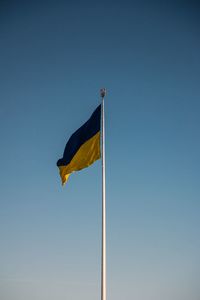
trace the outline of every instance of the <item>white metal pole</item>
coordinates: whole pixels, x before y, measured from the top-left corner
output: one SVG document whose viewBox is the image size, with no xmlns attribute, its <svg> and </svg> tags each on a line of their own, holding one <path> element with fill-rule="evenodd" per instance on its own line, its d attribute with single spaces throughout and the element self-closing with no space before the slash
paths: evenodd
<svg viewBox="0 0 200 300">
<path fill-rule="evenodd" d="M 106 92 L 105 88 L 104 88 L 100 90 L 100 91 L 102 99 L 102 133 L 101 138 L 102 166 L 102 249 L 101 268 L 101 300 L 106 300 L 106 201 L 105 182 L 105 126 L 104 107 L 104 99 Z"/>
</svg>

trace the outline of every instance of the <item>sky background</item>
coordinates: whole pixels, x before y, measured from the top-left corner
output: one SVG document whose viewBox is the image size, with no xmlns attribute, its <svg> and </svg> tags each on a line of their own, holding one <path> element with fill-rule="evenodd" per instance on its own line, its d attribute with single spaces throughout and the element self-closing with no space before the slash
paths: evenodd
<svg viewBox="0 0 200 300">
<path fill-rule="evenodd" d="M 0 231 L 0 300 L 89 300 L 100 299 L 101 173 L 101 161 L 97 162 L 89 168 L 72 175 L 64 189 L 61 185 L 56 162 L 62 155 L 66 142 L 71 134 L 86 121 L 100 102 L 99 88 L 107 87 L 107 96 L 105 100 L 106 120 L 107 246 L 108 300 L 198 300 L 200 293 L 199 281 L 200 275 L 200 142 L 199 138 L 200 124 L 200 5 L 198 1 L 46 1 L 22 1 L 0 0 L 0 7 Z"/>
</svg>

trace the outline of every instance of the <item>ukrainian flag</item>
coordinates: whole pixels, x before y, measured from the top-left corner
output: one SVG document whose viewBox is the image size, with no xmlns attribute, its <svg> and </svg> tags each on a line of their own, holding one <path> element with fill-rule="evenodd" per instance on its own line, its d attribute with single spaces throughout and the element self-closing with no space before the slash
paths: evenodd
<svg viewBox="0 0 200 300">
<path fill-rule="evenodd" d="M 101 105 L 99 105 L 93 113 L 88 121 L 79 128 L 69 139 L 66 145 L 64 152 L 63 157 L 57 161 L 57 166 L 58 166 L 62 182 L 62 185 L 66 183 L 71 173 L 78 171 L 89 166 L 93 163 L 100 158 L 100 138 L 101 116 Z"/>
</svg>

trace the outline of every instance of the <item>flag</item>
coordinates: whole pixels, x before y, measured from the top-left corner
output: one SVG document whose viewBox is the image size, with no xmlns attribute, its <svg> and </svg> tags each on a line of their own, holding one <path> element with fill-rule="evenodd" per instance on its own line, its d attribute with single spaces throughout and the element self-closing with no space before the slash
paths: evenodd
<svg viewBox="0 0 200 300">
<path fill-rule="evenodd" d="M 76 132 L 72 134 L 67 143 L 64 150 L 63 157 L 57 161 L 57 165 L 59 169 L 60 175 L 62 181 L 62 185 L 66 183 L 71 173 L 78 171 L 89 166 L 93 163 L 100 158 L 100 138 L 101 116 L 101 105 L 99 105 L 93 113 L 87 122 L 82 125 Z"/>
</svg>

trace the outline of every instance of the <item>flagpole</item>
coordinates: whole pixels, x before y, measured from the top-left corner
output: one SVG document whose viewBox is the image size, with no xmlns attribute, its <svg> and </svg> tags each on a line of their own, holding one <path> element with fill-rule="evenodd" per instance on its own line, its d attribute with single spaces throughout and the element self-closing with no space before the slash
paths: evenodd
<svg viewBox="0 0 200 300">
<path fill-rule="evenodd" d="M 106 300 L 106 202 L 105 181 L 105 127 L 104 106 L 104 98 L 106 94 L 106 92 L 105 88 L 100 89 L 100 93 L 102 100 L 102 133 L 101 137 L 102 167 L 102 239 L 101 268 L 101 300 Z"/>
</svg>

